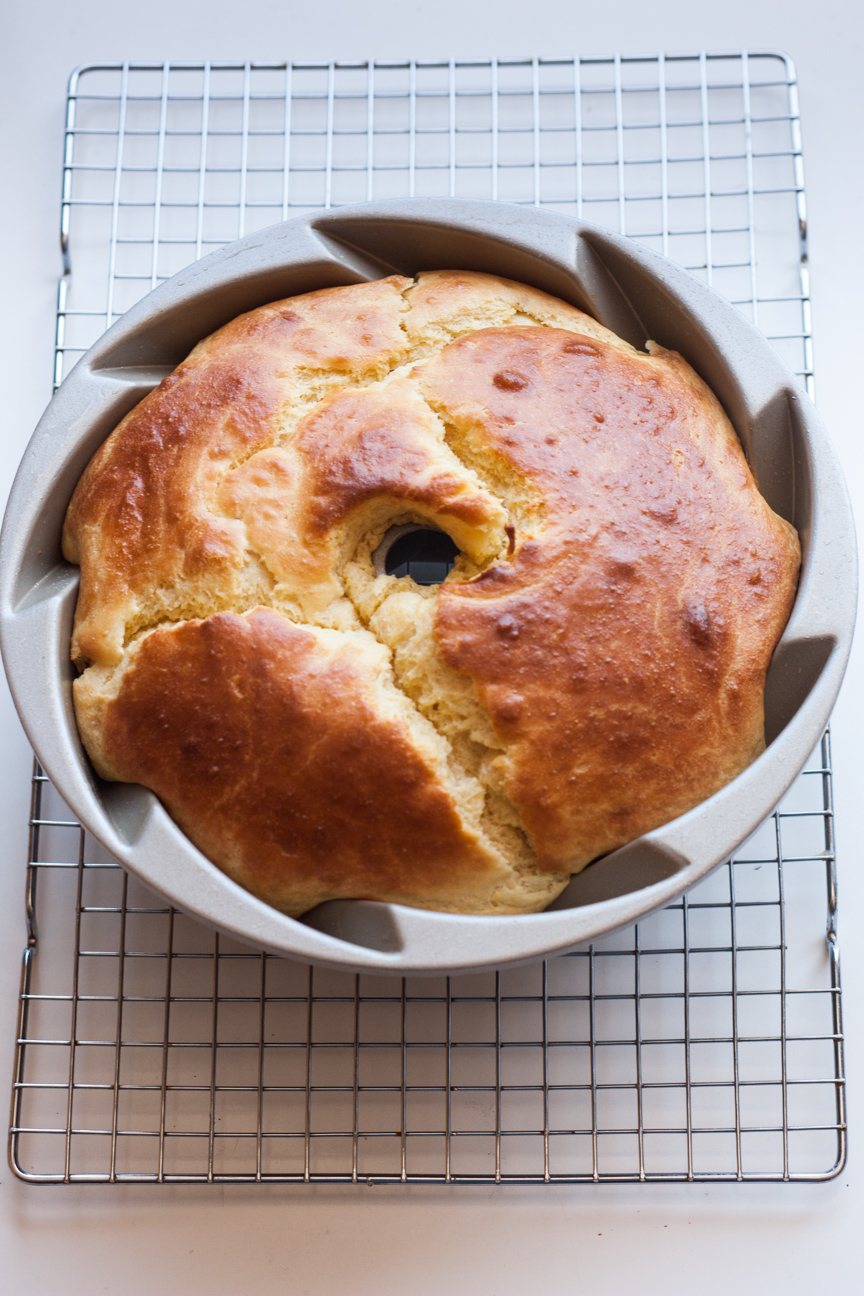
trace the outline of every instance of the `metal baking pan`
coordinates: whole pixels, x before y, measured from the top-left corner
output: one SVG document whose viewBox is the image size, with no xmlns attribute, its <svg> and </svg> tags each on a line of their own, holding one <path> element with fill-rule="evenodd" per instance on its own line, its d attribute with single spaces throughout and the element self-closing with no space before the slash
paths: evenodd
<svg viewBox="0 0 864 1296">
<path fill-rule="evenodd" d="M 13 486 L 0 539 L 0 646 L 16 706 L 39 760 L 74 813 L 117 859 L 181 909 L 224 931 L 278 953 L 331 966 L 399 974 L 487 968 L 546 957 L 635 921 L 685 891 L 735 851 L 771 811 L 798 774 L 824 729 L 839 689 L 851 645 L 856 605 L 857 567 L 852 509 L 833 449 L 814 408 L 768 342 L 729 303 L 678 265 L 618 235 L 535 208 L 454 200 L 404 200 L 347 207 L 279 224 L 219 250 L 164 283 L 121 318 L 79 362 L 51 401 L 25 453 Z M 435 268 L 481 270 L 525 282 L 573 303 L 640 348 L 648 338 L 681 352 L 715 391 L 736 429 L 765 498 L 800 531 L 803 550 L 801 581 L 791 617 L 772 661 L 766 686 L 766 751 L 732 783 L 691 811 L 609 855 L 576 876 L 550 909 L 542 914 L 500 918 L 451 915 L 368 901 L 332 901 L 298 920 L 288 918 L 233 883 L 187 840 L 152 793 L 139 786 L 103 783 L 93 772 L 78 736 L 73 712 L 69 647 L 79 574 L 60 555 L 61 526 L 72 491 L 90 456 L 128 410 L 182 361 L 198 340 L 246 310 L 307 290 Z"/>
</svg>

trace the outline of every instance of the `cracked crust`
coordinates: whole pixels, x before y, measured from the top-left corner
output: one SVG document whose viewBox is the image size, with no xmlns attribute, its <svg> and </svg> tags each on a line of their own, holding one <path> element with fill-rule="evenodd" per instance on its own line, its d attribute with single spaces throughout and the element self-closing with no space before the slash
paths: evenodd
<svg viewBox="0 0 864 1296">
<path fill-rule="evenodd" d="M 225 613 L 156 629 L 139 640 L 116 700 L 104 707 L 91 670 L 79 681 L 78 710 L 99 730 L 91 740 L 106 754 L 102 773 L 121 780 L 133 774 L 164 800 L 185 832 L 234 879 L 280 909 L 299 914 L 326 899 L 363 895 L 412 904 L 416 877 L 422 876 L 426 902 L 444 910 L 483 906 L 491 892 L 507 880 L 508 869 L 477 828 L 471 789 L 449 769 L 446 743 L 392 683 L 386 649 L 364 630 L 349 634 L 293 624 L 269 608 L 241 615 Z M 254 797 L 254 851 L 249 840 L 250 798 Z"/>
<path fill-rule="evenodd" d="M 589 860 L 690 808 L 739 773 L 762 749 L 764 675 L 793 601 L 799 558 L 797 537 L 760 497 L 732 428 L 712 394 L 679 356 L 656 347 L 641 354 L 579 311 L 524 285 L 469 272 L 437 272 L 314 293 L 252 311 L 210 337 L 122 422 L 91 462 L 71 500 L 63 552 L 82 569 L 72 654 L 84 672 L 74 687 L 79 729 L 100 775 L 151 786 L 193 841 L 235 880 L 290 914 L 337 897 L 373 898 L 461 912 L 527 912 L 543 908 Z M 391 524 L 427 519 L 453 536 L 462 556 L 441 588 L 375 574 L 370 556 Z"/>
</svg>

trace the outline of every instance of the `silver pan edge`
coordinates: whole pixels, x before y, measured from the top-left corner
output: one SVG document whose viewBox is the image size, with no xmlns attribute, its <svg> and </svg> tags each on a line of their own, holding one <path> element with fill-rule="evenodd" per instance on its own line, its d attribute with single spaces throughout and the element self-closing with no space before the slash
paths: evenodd
<svg viewBox="0 0 864 1296">
<path fill-rule="evenodd" d="M 0 539 L 0 645 L 15 705 L 40 762 L 73 813 L 120 862 L 183 911 L 268 951 L 333 967 L 391 974 L 475 970 L 530 961 L 561 952 L 635 921 L 677 897 L 729 857 L 769 814 L 799 773 L 824 730 L 841 683 L 851 646 L 857 598 L 856 544 L 851 506 L 836 456 L 815 409 L 766 339 L 717 293 L 671 261 L 608 231 L 534 208 L 482 202 L 411 199 L 341 208 L 276 225 L 209 255 L 159 286 L 112 326 L 73 369 L 50 403 L 27 448 L 12 488 Z M 124 414 L 184 358 L 198 340 L 245 310 L 304 291 L 434 268 L 482 270 L 523 281 L 571 302 L 641 348 L 649 338 L 682 353 L 724 403 L 769 504 L 798 528 L 804 552 L 801 579 L 792 615 L 772 660 L 766 688 L 766 751 L 732 783 L 685 815 L 623 847 L 577 876 L 552 908 L 541 914 L 499 918 L 450 915 L 367 901 L 330 902 L 300 920 L 289 919 L 236 885 L 186 840 L 153 794 L 138 786 L 104 783 L 96 777 L 79 741 L 72 705 L 69 644 L 77 592 L 77 572 L 60 555 L 61 526 L 72 491 L 89 459 Z"/>
</svg>

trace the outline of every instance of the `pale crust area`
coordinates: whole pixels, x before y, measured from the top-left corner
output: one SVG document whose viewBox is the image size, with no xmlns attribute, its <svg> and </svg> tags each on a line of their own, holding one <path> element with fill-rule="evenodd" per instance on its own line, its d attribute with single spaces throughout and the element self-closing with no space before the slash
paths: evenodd
<svg viewBox="0 0 864 1296">
<path fill-rule="evenodd" d="M 514 913 L 540 910 L 591 860 L 696 805 L 743 770 L 762 749 L 764 675 L 794 599 L 800 555 L 796 533 L 761 498 L 733 430 L 716 399 L 680 356 L 653 346 L 642 354 L 576 309 L 531 288 L 487 275 L 444 271 L 316 292 L 254 310 L 212 335 L 123 421 L 87 467 L 67 514 L 63 553 L 82 568 L 72 652 L 83 673 L 74 687 L 79 729 L 100 775 L 152 787 L 191 840 L 238 882 L 287 913 L 298 914 L 329 898 L 372 898 L 465 913 Z M 371 555 L 390 525 L 426 520 L 450 534 L 463 555 L 440 588 L 375 574 Z"/>
</svg>

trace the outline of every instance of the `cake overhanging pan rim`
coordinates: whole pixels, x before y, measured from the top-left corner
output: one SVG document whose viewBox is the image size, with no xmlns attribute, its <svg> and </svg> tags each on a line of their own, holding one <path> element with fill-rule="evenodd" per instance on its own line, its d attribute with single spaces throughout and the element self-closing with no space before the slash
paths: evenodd
<svg viewBox="0 0 864 1296">
<path fill-rule="evenodd" d="M 163 283 L 108 329 L 62 383 L 30 440 L 13 485 L 0 538 L 0 645 L 14 701 L 39 761 L 74 814 L 120 862 L 181 910 L 239 938 L 276 953 L 335 967 L 396 974 L 484 969 L 558 954 L 639 919 L 676 898 L 736 851 L 785 794 L 820 738 L 839 690 L 851 645 L 856 610 L 857 564 L 853 514 L 837 458 L 815 409 L 767 340 L 726 300 L 677 264 L 621 236 L 542 209 L 491 202 L 442 199 L 408 199 L 321 211 L 271 227 L 218 250 Z M 769 504 L 799 527 L 803 550 L 802 576 L 790 620 L 774 655 L 766 689 L 766 751 L 732 783 L 687 813 L 588 867 L 544 914 L 498 917 L 461 916 L 368 901 L 333 901 L 300 920 L 288 918 L 238 886 L 189 843 L 151 792 L 131 785 L 102 783 L 94 774 L 78 737 L 72 705 L 69 648 L 78 574 L 60 555 L 60 528 L 71 493 L 91 455 L 127 411 L 181 361 L 201 338 L 248 309 L 298 293 L 423 269 L 474 269 L 526 282 L 575 304 L 639 347 L 649 338 L 683 353 L 726 407 Z"/>
</svg>

